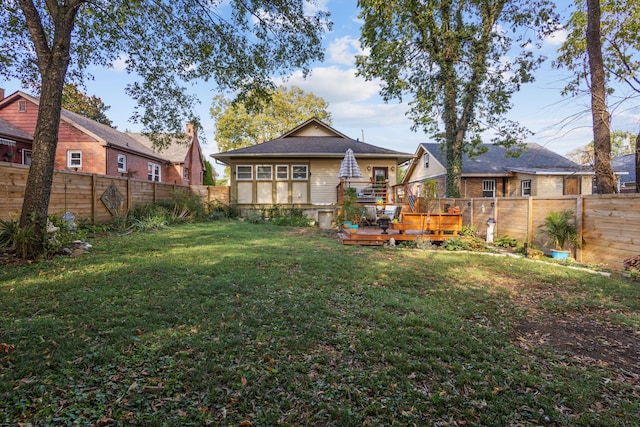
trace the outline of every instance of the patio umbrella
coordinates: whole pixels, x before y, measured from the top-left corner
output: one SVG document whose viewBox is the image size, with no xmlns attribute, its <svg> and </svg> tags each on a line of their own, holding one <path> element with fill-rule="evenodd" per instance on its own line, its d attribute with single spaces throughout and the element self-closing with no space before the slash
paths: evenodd
<svg viewBox="0 0 640 427">
<path fill-rule="evenodd" d="M 362 174 L 354 155 L 352 149 L 348 149 L 345 154 L 345 156 L 342 161 L 339 173 L 339 177 L 347 179 L 356 178 L 361 178 Z"/>
</svg>

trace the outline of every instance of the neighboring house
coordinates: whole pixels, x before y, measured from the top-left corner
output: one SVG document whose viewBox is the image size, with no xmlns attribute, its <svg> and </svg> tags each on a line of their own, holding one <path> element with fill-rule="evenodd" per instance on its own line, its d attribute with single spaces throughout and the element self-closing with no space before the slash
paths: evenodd
<svg viewBox="0 0 640 427">
<path fill-rule="evenodd" d="M 636 163 L 635 154 L 628 154 L 626 155 L 618 156 L 612 160 L 612 166 L 614 170 L 619 176 L 619 189 L 620 193 L 636 193 Z"/>
<path fill-rule="evenodd" d="M 327 215 L 333 214 L 338 202 L 338 193 L 343 183 L 339 175 L 341 163 L 348 149 L 352 149 L 363 176 L 347 180 L 345 185 L 361 188 L 371 186 L 373 181 L 396 184 L 397 178 L 398 166 L 411 159 L 412 155 L 375 146 L 349 138 L 321 121 L 313 117 L 290 131 L 275 139 L 248 147 L 210 155 L 215 159 L 230 168 L 230 195 L 232 202 L 242 210 L 277 205 L 298 207 L 306 211 L 308 216 L 318 219 L 320 213 Z"/>
<path fill-rule="evenodd" d="M 519 157 L 509 156 L 508 150 L 501 146 L 487 144 L 485 153 L 471 158 L 464 153 L 462 166 L 460 196 L 467 198 L 494 197 L 548 196 L 592 194 L 594 171 L 579 165 L 535 143 L 529 143 Z M 423 182 L 430 179 L 436 180 L 441 195 L 446 196 L 446 158 L 439 143 L 424 143 L 419 146 L 404 178 L 403 183 L 412 185 L 414 194 L 420 194 L 418 186 Z"/>
<path fill-rule="evenodd" d="M 6 162 L 29 165 L 31 162 L 31 155 L 32 139 L 31 135 L 8 122 L 0 118 L 0 162 Z"/>
<path fill-rule="evenodd" d="M 130 135 L 75 113 L 62 109 L 54 167 L 58 170 L 69 170 L 111 176 L 120 176 L 162 182 L 185 184 L 183 171 L 174 174 L 174 162 L 156 152 Z M 39 105 L 39 99 L 18 91 L 0 100 L 0 118 L 22 131 L 31 138 L 35 130 Z M 202 184 L 201 173 L 198 179 L 189 178 L 196 184 Z M 192 138 L 192 144 L 197 144 L 197 138 Z M 202 155 L 196 163 L 202 164 Z M 192 151 L 201 151 L 199 146 Z"/>
<path fill-rule="evenodd" d="M 165 182 L 171 182 L 186 185 L 203 185 L 205 166 L 205 159 L 198 139 L 197 128 L 188 122 L 186 130 L 186 139 L 172 138 L 170 146 L 162 148 L 155 148 L 153 142 L 147 135 L 140 133 L 126 133 L 131 137 L 151 150 L 159 156 L 161 156 L 169 162 L 166 175 L 163 180 Z"/>
</svg>

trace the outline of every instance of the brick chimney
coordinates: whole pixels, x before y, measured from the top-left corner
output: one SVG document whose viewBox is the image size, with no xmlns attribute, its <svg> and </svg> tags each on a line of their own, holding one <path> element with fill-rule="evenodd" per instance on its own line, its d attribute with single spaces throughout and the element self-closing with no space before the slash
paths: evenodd
<svg viewBox="0 0 640 427">
<path fill-rule="evenodd" d="M 5 92 L 4 88 L 0 88 L 0 100 L 4 99 L 5 97 Z"/>
<path fill-rule="evenodd" d="M 189 122 L 186 125 L 186 135 L 191 138 L 193 139 L 197 139 L 197 128 L 193 123 Z"/>
</svg>

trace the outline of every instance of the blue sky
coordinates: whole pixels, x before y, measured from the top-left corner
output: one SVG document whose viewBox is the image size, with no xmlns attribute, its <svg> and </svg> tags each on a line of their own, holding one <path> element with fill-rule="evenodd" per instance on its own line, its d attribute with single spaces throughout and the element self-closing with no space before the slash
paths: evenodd
<svg viewBox="0 0 640 427">
<path fill-rule="evenodd" d="M 334 24 L 332 31 L 325 38 L 325 61 L 315 65 L 311 74 L 305 81 L 299 73 L 295 73 L 287 82 L 324 98 L 328 102 L 333 121 L 332 126 L 339 131 L 353 138 L 357 138 L 371 144 L 412 154 L 420 142 L 430 142 L 430 136 L 410 131 L 412 122 L 405 117 L 406 105 L 395 103 L 385 104 L 378 95 L 379 85 L 375 82 L 367 82 L 355 76 L 354 55 L 361 53 L 358 41 L 361 23 L 358 19 L 357 0 L 318 0 L 317 6 L 330 10 Z M 536 81 L 525 86 L 512 99 L 514 106 L 509 117 L 518 121 L 535 133 L 527 142 L 536 142 L 562 155 L 592 140 L 588 97 L 574 98 L 564 98 L 559 94 L 567 76 L 565 71 L 551 69 L 550 62 L 555 58 L 557 49 L 564 39 L 564 33 L 560 32 L 545 42 L 541 52 L 550 58 L 536 74 Z M 131 80 L 117 63 L 114 68 L 90 70 L 96 79 L 87 83 L 87 94 L 99 96 L 111 108 L 106 113 L 119 130 L 139 131 L 141 127 L 128 121 L 133 109 L 133 101 L 126 96 L 123 88 Z M 208 159 L 212 160 L 208 155 L 218 151 L 213 137 L 215 124 L 209 114 L 210 101 L 217 92 L 212 82 L 190 88 L 202 101 L 198 110 L 204 127 L 204 134 L 207 144 L 202 146 Z M 637 132 L 640 119 L 640 108 L 615 112 L 612 129 Z M 0 82 L 9 94 L 20 88 L 13 82 Z M 559 10 L 565 17 L 569 14 L 568 0 L 560 0 Z"/>
</svg>

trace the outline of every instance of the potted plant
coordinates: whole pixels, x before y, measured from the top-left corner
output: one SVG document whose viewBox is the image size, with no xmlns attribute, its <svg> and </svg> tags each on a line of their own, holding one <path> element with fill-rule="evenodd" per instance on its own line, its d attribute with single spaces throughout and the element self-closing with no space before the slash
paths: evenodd
<svg viewBox="0 0 640 427">
<path fill-rule="evenodd" d="M 357 201 L 357 197 L 356 188 L 349 187 L 345 188 L 342 209 L 339 220 L 340 219 L 347 225 L 351 225 L 351 221 L 355 218 L 355 216 L 358 212 L 360 207 Z"/>
<path fill-rule="evenodd" d="M 561 211 L 552 211 L 548 213 L 540 227 L 548 236 L 553 242 L 555 248 L 551 253 L 552 257 L 558 259 L 564 259 L 569 257 L 570 252 L 565 250 L 566 246 L 580 247 L 581 243 L 576 225 L 573 219 L 573 212 L 570 210 L 563 210 Z"/>
</svg>

